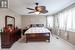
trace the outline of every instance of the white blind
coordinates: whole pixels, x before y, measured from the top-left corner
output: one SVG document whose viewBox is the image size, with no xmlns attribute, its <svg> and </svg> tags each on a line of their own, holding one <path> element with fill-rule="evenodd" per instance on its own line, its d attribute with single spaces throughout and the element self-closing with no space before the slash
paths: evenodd
<svg viewBox="0 0 75 50">
<path fill-rule="evenodd" d="M 66 30 L 64 29 L 69 30 L 73 31 L 71 30 L 75 31 L 75 7 L 73 8 L 72 8 L 68 10 L 66 10 L 58 14 L 57 14 L 59 25 L 59 29 L 61 29 Z"/>
<path fill-rule="evenodd" d="M 52 28 L 53 28 L 53 16 L 48 16 L 47 19 L 47 27 Z"/>
</svg>

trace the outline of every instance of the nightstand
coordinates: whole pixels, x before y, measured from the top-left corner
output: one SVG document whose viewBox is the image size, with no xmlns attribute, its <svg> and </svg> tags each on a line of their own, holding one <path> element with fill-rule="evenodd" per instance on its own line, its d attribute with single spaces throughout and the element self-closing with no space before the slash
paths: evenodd
<svg viewBox="0 0 75 50">
<path fill-rule="evenodd" d="M 23 36 L 25 32 L 25 31 L 29 30 L 27 29 L 29 28 L 25 28 L 24 30 L 23 28 Z"/>
</svg>

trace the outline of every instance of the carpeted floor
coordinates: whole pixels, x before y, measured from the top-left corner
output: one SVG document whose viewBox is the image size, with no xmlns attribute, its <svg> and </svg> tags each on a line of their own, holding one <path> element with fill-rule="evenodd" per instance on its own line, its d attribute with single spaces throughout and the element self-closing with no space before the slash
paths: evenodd
<svg viewBox="0 0 75 50">
<path fill-rule="evenodd" d="M 55 36 L 52 36 L 49 44 L 49 42 L 33 42 L 25 43 L 24 39 L 22 38 L 18 40 L 18 41 L 14 43 L 12 47 L 9 49 L 1 49 L 0 47 L 0 50 L 75 50 L 75 47 L 69 43 L 59 38 L 58 40 Z"/>
</svg>

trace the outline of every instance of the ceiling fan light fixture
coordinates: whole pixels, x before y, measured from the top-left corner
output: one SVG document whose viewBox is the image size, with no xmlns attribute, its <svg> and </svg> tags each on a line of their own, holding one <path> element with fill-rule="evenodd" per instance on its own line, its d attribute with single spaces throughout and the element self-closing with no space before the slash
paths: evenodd
<svg viewBox="0 0 75 50">
<path fill-rule="evenodd" d="M 28 12 L 31 13 L 35 13 L 37 15 L 41 13 L 45 14 L 45 13 L 49 12 L 47 11 L 45 6 L 42 6 L 38 5 L 37 1 L 35 4 L 36 4 L 35 8 L 34 9 L 32 8 L 27 8 L 27 9 L 35 11 L 33 12 Z"/>
<path fill-rule="evenodd" d="M 36 11 L 35 13 L 36 15 L 40 14 L 40 12 Z"/>
</svg>

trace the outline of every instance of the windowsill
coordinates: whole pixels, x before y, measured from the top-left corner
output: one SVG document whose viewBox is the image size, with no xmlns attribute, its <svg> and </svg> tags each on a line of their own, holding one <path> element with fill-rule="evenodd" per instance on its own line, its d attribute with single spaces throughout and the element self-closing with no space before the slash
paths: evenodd
<svg viewBox="0 0 75 50">
<path fill-rule="evenodd" d="M 75 32 L 75 29 L 71 29 L 69 30 L 66 31 Z"/>
<path fill-rule="evenodd" d="M 65 29 L 58 29 L 61 30 L 71 32 L 75 32 L 75 29 L 63 30 Z"/>
</svg>

